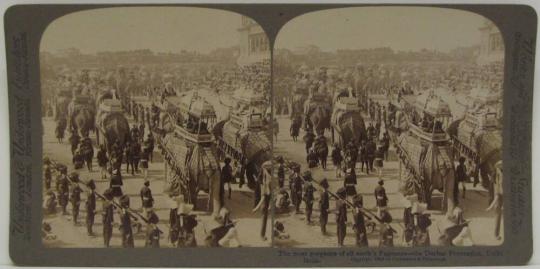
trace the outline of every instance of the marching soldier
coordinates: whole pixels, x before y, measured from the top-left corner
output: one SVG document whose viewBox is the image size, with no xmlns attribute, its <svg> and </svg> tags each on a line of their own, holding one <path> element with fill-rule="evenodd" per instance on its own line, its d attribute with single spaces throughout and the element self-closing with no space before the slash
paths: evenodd
<svg viewBox="0 0 540 269">
<path fill-rule="evenodd" d="M 374 195 L 376 200 L 376 204 L 379 216 L 382 217 L 381 213 L 386 210 L 388 198 L 387 197 L 385 189 L 383 186 L 384 185 L 384 181 L 383 180 L 379 180 L 378 182 L 378 186 L 376 187 L 374 191 Z"/>
<path fill-rule="evenodd" d="M 157 225 L 159 219 L 156 213 L 152 211 L 149 212 L 149 213 L 147 229 L 146 230 L 146 234 L 145 247 L 155 248 L 159 248 L 160 246 L 159 242 L 160 238 L 161 231 L 159 229 Z"/>
<path fill-rule="evenodd" d="M 128 142 L 125 147 L 124 151 L 124 155 L 126 160 L 126 174 L 129 173 L 129 170 L 131 166 L 132 175 L 134 175 L 133 159 L 133 155 L 131 151 L 132 148 L 130 143 Z"/>
<path fill-rule="evenodd" d="M 90 190 L 90 192 L 88 192 L 87 197 L 85 204 L 86 214 L 86 219 L 87 233 L 90 237 L 94 235 L 92 228 L 94 223 L 94 219 L 96 211 L 96 198 L 95 189 L 96 187 L 93 179 L 89 179 L 91 180 L 86 184 L 87 186 Z"/>
<path fill-rule="evenodd" d="M 329 195 L 328 190 L 329 186 L 328 181 L 325 177 L 321 182 L 320 184 L 323 189 L 321 192 L 320 197 L 319 203 L 320 215 L 320 223 L 321 231 L 323 235 L 326 235 L 327 231 L 326 230 L 326 226 L 328 221 L 329 199 Z"/>
<path fill-rule="evenodd" d="M 354 228 L 356 236 L 356 246 L 359 247 L 368 247 L 367 231 L 366 231 L 364 215 L 361 211 L 363 207 L 363 198 L 361 194 L 358 194 L 354 196 L 353 201 L 354 207 L 355 205 L 354 212 Z"/>
<path fill-rule="evenodd" d="M 356 195 L 357 193 L 356 189 L 357 181 L 357 177 L 354 169 L 350 169 L 347 171 L 347 175 L 345 176 L 344 183 L 344 187 L 346 191 L 346 195 L 347 197 L 351 196 L 352 197 Z"/>
<path fill-rule="evenodd" d="M 139 129 L 139 135 L 140 133 L 139 140 L 141 142 L 143 142 L 145 131 L 145 125 L 143 121 L 141 124 L 140 122 Z"/>
<path fill-rule="evenodd" d="M 176 246 L 178 239 L 179 234 L 178 213 L 178 204 L 179 202 L 177 201 L 178 197 L 176 197 L 171 194 L 169 194 L 169 200 L 168 200 L 170 208 L 169 211 L 169 240 L 172 245 L 172 246 Z"/>
<path fill-rule="evenodd" d="M 109 247 L 110 245 L 110 240 L 112 236 L 112 232 L 113 224 L 114 219 L 113 190 L 109 188 L 104 192 L 103 196 L 104 196 L 106 200 L 102 203 L 103 209 L 102 213 L 103 233 L 104 243 L 105 247 Z"/>
<path fill-rule="evenodd" d="M 149 158 L 148 148 L 147 150 L 147 148 L 144 148 L 141 153 L 140 162 L 141 167 L 143 175 L 145 180 L 148 178 Z"/>
<path fill-rule="evenodd" d="M 347 193 L 345 188 L 341 188 L 337 191 L 337 195 L 339 199 L 339 200 L 336 201 L 336 220 L 337 228 L 338 246 L 341 246 L 340 247 L 344 245 L 344 241 L 346 234 L 347 212 L 347 205 L 345 201 L 346 197 L 346 193 Z"/>
<path fill-rule="evenodd" d="M 120 199 L 120 203 L 121 207 L 120 212 L 120 226 L 119 228 L 121 233 L 122 243 L 122 247 L 127 248 L 134 248 L 134 241 L 132 228 L 131 223 L 131 215 L 129 211 L 129 196 L 123 195 Z"/>
<path fill-rule="evenodd" d="M 122 177 L 120 173 L 119 169 L 114 169 L 112 172 L 110 182 L 110 186 L 112 193 L 113 197 L 118 197 L 122 196 L 123 193 L 121 188 L 123 184 Z"/>
<path fill-rule="evenodd" d="M 312 179 L 311 173 L 309 170 L 304 172 L 304 178 L 304 200 L 306 207 L 306 221 L 309 225 L 311 222 L 311 217 L 313 208 L 314 194 L 315 188 L 312 183 L 313 177 Z"/>
<path fill-rule="evenodd" d="M 299 174 L 300 170 L 300 167 L 295 167 L 294 173 L 290 176 L 291 191 L 291 195 L 293 202 L 295 206 L 295 212 L 296 214 L 300 213 L 300 206 L 302 199 L 302 193 L 303 181 Z"/>
<path fill-rule="evenodd" d="M 67 175 L 67 169 L 65 166 L 61 166 L 59 170 L 60 172 L 56 180 L 56 186 L 58 194 L 58 197 L 59 203 L 62 209 L 62 213 L 63 215 L 67 215 L 67 213 L 66 208 L 68 203 L 69 189 L 69 181 Z"/>
<path fill-rule="evenodd" d="M 394 245 L 393 241 L 394 237 L 394 233 L 396 233 L 396 231 L 389 225 L 392 221 L 392 217 L 388 211 L 385 210 L 380 213 L 381 222 L 380 227 L 379 247 L 393 247 Z"/>
<path fill-rule="evenodd" d="M 318 159 L 319 161 L 317 154 L 316 154 L 314 149 L 310 149 L 308 154 L 306 158 L 307 164 L 308 164 L 308 168 L 314 168 L 318 166 Z"/>
<path fill-rule="evenodd" d="M 91 140 L 87 135 L 81 142 L 80 149 L 81 155 L 82 153 L 83 158 L 87 165 L 88 172 L 92 172 L 92 160 L 94 155 L 94 151 L 93 146 Z"/>
<path fill-rule="evenodd" d="M 81 196 L 82 190 L 78 184 L 79 180 L 79 176 L 77 173 L 73 172 L 70 176 L 70 180 L 72 181 L 72 189 L 70 197 L 70 199 L 72 206 L 72 214 L 73 222 L 76 226 L 78 223 L 78 217 L 80 209 Z"/>
<path fill-rule="evenodd" d="M 154 200 L 152 194 L 150 187 L 149 189 L 150 182 L 147 180 L 144 181 L 144 186 L 141 188 L 140 193 L 141 202 L 143 210 L 144 213 L 148 215 L 151 212 L 153 205 Z"/>
<path fill-rule="evenodd" d="M 137 141 L 136 141 L 131 144 L 131 150 L 130 152 L 132 156 L 132 174 L 133 176 L 134 172 L 138 174 L 139 172 L 139 164 L 141 156 L 141 146 L 139 142 Z"/>
</svg>

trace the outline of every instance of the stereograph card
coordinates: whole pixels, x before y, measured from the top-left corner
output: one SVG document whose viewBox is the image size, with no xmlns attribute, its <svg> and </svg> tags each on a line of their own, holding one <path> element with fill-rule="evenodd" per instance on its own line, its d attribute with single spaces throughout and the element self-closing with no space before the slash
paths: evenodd
<svg viewBox="0 0 540 269">
<path fill-rule="evenodd" d="M 533 8 L 522 5 L 217 4 L 128 5 L 19 5 L 10 7 L 4 15 L 9 98 L 11 171 L 10 256 L 15 264 L 38 266 L 115 266 L 254 267 L 514 265 L 526 264 L 532 255 L 531 181 L 532 100 L 537 17 Z"/>
</svg>

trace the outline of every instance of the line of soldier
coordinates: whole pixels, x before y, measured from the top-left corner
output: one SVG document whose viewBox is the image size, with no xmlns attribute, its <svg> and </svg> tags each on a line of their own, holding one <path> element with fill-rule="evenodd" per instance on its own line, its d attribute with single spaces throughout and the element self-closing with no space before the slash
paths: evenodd
<svg viewBox="0 0 540 269">
<path fill-rule="evenodd" d="M 71 203 L 71 213 L 73 224 L 78 226 L 78 219 L 82 200 L 81 196 L 84 191 L 80 186 L 86 186 L 87 192 L 85 203 L 87 236 L 94 236 L 93 227 L 96 213 L 97 213 L 96 203 L 99 198 L 103 201 L 102 208 L 103 237 L 105 246 L 109 248 L 113 230 L 114 214 L 115 209 L 118 211 L 120 220 L 120 228 L 123 247 L 134 247 L 133 234 L 133 225 L 140 231 L 140 224 L 137 219 L 142 219 L 147 225 L 145 246 L 150 247 L 159 247 L 159 236 L 157 224 L 159 219 L 153 209 L 153 204 L 154 200 L 149 185 L 149 181 L 145 179 L 144 186 L 141 188 L 140 195 L 143 211 L 146 216 L 141 215 L 137 213 L 129 207 L 130 199 L 128 195 L 124 195 L 121 191 L 115 190 L 112 183 L 116 177 L 122 177 L 117 171 L 114 171 L 111 177 L 111 186 L 105 190 L 102 195 L 96 192 L 96 185 L 93 179 L 91 179 L 81 185 L 81 181 L 77 172 L 68 173 L 67 167 L 63 164 L 55 163 L 44 157 L 44 176 L 46 181 L 51 178 L 54 171 L 58 172 L 56 179 L 56 192 L 47 185 L 43 208 L 47 215 L 53 215 L 57 213 L 57 206 L 59 205 L 62 211 L 62 215 L 68 215 L 67 210 L 68 201 Z M 132 219 L 137 222 L 132 224 Z"/>
</svg>

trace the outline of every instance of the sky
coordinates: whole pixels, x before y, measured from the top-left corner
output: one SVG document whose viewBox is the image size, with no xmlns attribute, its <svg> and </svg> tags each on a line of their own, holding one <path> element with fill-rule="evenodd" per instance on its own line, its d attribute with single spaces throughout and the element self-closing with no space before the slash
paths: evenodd
<svg viewBox="0 0 540 269">
<path fill-rule="evenodd" d="M 84 53 L 94 53 L 100 51 L 115 51 L 124 50 L 147 49 L 157 52 L 178 52 L 183 49 L 205 53 L 217 48 L 229 47 L 238 45 L 240 35 L 237 31 L 241 22 L 241 15 L 226 11 L 188 7 L 122 7 L 120 8 L 109 8 L 78 12 L 61 17 L 51 23 L 46 30 L 42 37 L 40 50 L 52 52 L 68 48 L 78 48 Z"/>
<path fill-rule="evenodd" d="M 476 45 L 480 43 L 480 33 L 478 28 L 482 26 L 486 19 L 478 14 L 453 9 L 420 7 L 356 7 L 352 8 L 343 8 L 309 13 L 295 18 L 287 23 L 280 31 L 274 47 L 291 49 L 308 45 L 315 45 L 324 51 L 334 51 L 338 49 L 360 49 L 382 47 L 389 47 L 395 50 L 408 50 L 433 49 L 446 52 L 457 47 Z"/>
</svg>

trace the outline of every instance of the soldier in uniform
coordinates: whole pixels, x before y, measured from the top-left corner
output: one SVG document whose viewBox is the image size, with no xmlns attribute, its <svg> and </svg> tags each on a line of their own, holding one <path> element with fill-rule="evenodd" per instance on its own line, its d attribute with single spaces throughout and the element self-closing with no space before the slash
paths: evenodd
<svg viewBox="0 0 540 269">
<path fill-rule="evenodd" d="M 139 124 L 139 135 L 140 133 L 139 140 L 141 142 L 143 142 L 145 131 L 145 126 L 144 122 L 143 122 Z"/>
<path fill-rule="evenodd" d="M 118 197 L 122 196 L 123 193 L 121 188 L 123 184 L 122 177 L 120 173 L 119 169 L 114 169 L 111 174 L 110 185 L 111 190 L 114 197 Z"/>
<path fill-rule="evenodd" d="M 73 222 L 76 226 L 78 223 L 78 217 L 80 209 L 81 197 L 82 190 L 78 184 L 79 180 L 79 176 L 77 173 L 73 172 L 70 176 L 70 178 L 72 182 L 72 188 L 70 197 L 70 201 L 72 205 L 72 212 Z"/>
<path fill-rule="evenodd" d="M 315 188 L 312 183 L 313 179 L 310 171 L 309 170 L 304 172 L 304 189 L 303 193 L 304 193 L 303 199 L 305 203 L 306 207 L 305 206 L 306 216 L 306 221 L 309 225 L 311 222 L 311 217 L 313 208 L 314 196 Z"/>
<path fill-rule="evenodd" d="M 393 247 L 394 245 L 393 241 L 394 237 L 394 233 L 396 233 L 396 231 L 389 225 L 392 221 L 392 217 L 388 211 L 384 210 L 379 214 L 381 219 L 379 243 L 379 247 Z"/>
<path fill-rule="evenodd" d="M 336 222 L 337 228 L 338 246 L 341 246 L 340 247 L 344 245 L 344 241 L 346 234 L 347 212 L 347 205 L 345 201 L 346 197 L 346 193 L 347 193 L 345 188 L 341 188 L 337 191 L 337 195 L 339 199 L 339 200 L 336 201 Z"/>
<path fill-rule="evenodd" d="M 320 213 L 319 218 L 320 216 L 320 223 L 321 231 L 323 235 L 326 235 L 327 231 L 326 230 L 326 226 L 328 221 L 329 199 L 329 195 L 328 190 L 329 186 L 328 181 L 325 177 L 321 182 L 320 184 L 323 189 L 320 194 L 319 207 Z"/>
<path fill-rule="evenodd" d="M 134 248 L 134 241 L 132 228 L 131 223 L 131 215 L 129 211 L 129 196 L 123 195 L 120 199 L 120 203 L 121 207 L 120 212 L 120 226 L 119 228 L 121 233 L 122 243 L 122 247 L 127 248 Z"/>
<path fill-rule="evenodd" d="M 149 159 L 149 153 L 147 148 L 144 148 L 141 152 L 140 163 L 142 172 L 145 180 L 148 178 Z"/>
<path fill-rule="evenodd" d="M 95 189 L 96 187 L 93 179 L 89 179 L 91 180 L 86 184 L 87 186 L 90 190 L 87 195 L 87 198 L 85 203 L 86 215 L 86 219 L 87 233 L 90 237 L 94 235 L 92 228 L 94 223 L 94 219 L 96 211 L 96 198 Z"/>
<path fill-rule="evenodd" d="M 369 174 L 370 170 L 369 164 L 369 160 L 368 156 L 366 143 L 364 139 L 361 144 L 359 149 L 359 153 L 361 165 L 361 169 L 362 173 L 364 170 L 364 166 L 366 169 L 366 174 L 370 175 Z"/>
<path fill-rule="evenodd" d="M 141 202 L 143 210 L 144 213 L 148 215 L 151 211 L 153 207 L 154 199 L 152 195 L 151 189 L 149 188 L 150 182 L 147 180 L 144 181 L 144 186 L 141 188 L 140 193 Z"/>
<path fill-rule="evenodd" d="M 139 142 L 138 141 L 134 141 L 131 145 L 131 150 L 130 152 L 132 156 L 132 175 L 135 173 L 139 174 L 139 164 L 141 157 L 141 146 Z"/>
<path fill-rule="evenodd" d="M 126 173 L 129 173 L 130 166 L 131 167 L 132 175 L 134 175 L 133 159 L 133 155 L 131 152 L 131 148 L 132 150 L 131 144 L 128 142 L 125 147 L 124 151 L 124 155 L 126 160 Z"/>
<path fill-rule="evenodd" d="M 58 194 L 59 203 L 62 209 L 62 213 L 63 215 L 67 215 L 67 213 L 66 208 L 68 203 L 69 189 L 69 182 L 67 174 L 67 168 L 64 166 L 62 166 L 59 171 L 60 171 L 60 176 L 59 174 L 56 180 L 56 187 Z"/>
<path fill-rule="evenodd" d="M 291 195 L 293 202 L 295 206 L 295 212 L 296 214 L 300 213 L 300 206 L 302 199 L 302 193 L 303 181 L 300 175 L 299 176 L 300 168 L 301 167 L 295 167 L 294 173 L 290 176 L 291 191 Z"/>
<path fill-rule="evenodd" d="M 361 194 L 358 194 L 353 197 L 353 203 L 355 207 L 354 210 L 354 228 L 356 236 L 356 247 L 368 247 L 367 231 L 366 231 L 364 215 L 361 210 L 363 209 L 363 198 Z"/>
<path fill-rule="evenodd" d="M 82 140 L 80 147 L 80 151 L 84 157 L 84 161 L 86 162 L 88 171 L 92 173 L 92 160 L 94 155 L 94 151 L 91 139 L 87 136 Z"/>
<path fill-rule="evenodd" d="M 104 243 L 105 246 L 108 247 L 110 246 L 110 240 L 112 236 L 112 232 L 113 224 L 114 219 L 113 190 L 109 188 L 105 191 L 103 195 L 105 199 L 102 204 L 103 207 L 102 212 L 103 233 Z"/>
<path fill-rule="evenodd" d="M 382 212 L 386 210 L 388 198 L 386 194 L 385 188 L 383 187 L 384 183 L 383 179 L 378 181 L 378 186 L 376 187 L 374 191 L 374 195 L 376 200 L 376 204 L 378 212 L 378 215 L 382 217 Z"/>
<path fill-rule="evenodd" d="M 318 166 L 318 163 L 319 159 L 314 149 L 310 149 L 308 154 L 306 158 L 307 164 L 308 164 L 308 168 L 314 168 Z"/>
<path fill-rule="evenodd" d="M 347 174 L 344 179 L 344 189 L 345 187 L 347 197 L 352 197 L 356 195 L 357 193 L 356 189 L 357 181 L 357 177 L 354 169 L 349 169 L 347 172 Z"/>
<path fill-rule="evenodd" d="M 367 159 L 369 166 L 369 168 L 372 172 L 374 170 L 373 166 L 375 158 L 376 145 L 373 139 L 369 139 L 366 143 L 366 153 Z"/>
<path fill-rule="evenodd" d="M 157 225 L 159 219 L 156 213 L 152 211 L 150 211 L 146 230 L 146 234 L 145 247 L 154 248 L 159 248 L 160 246 L 159 241 L 161 232 Z"/>
</svg>

